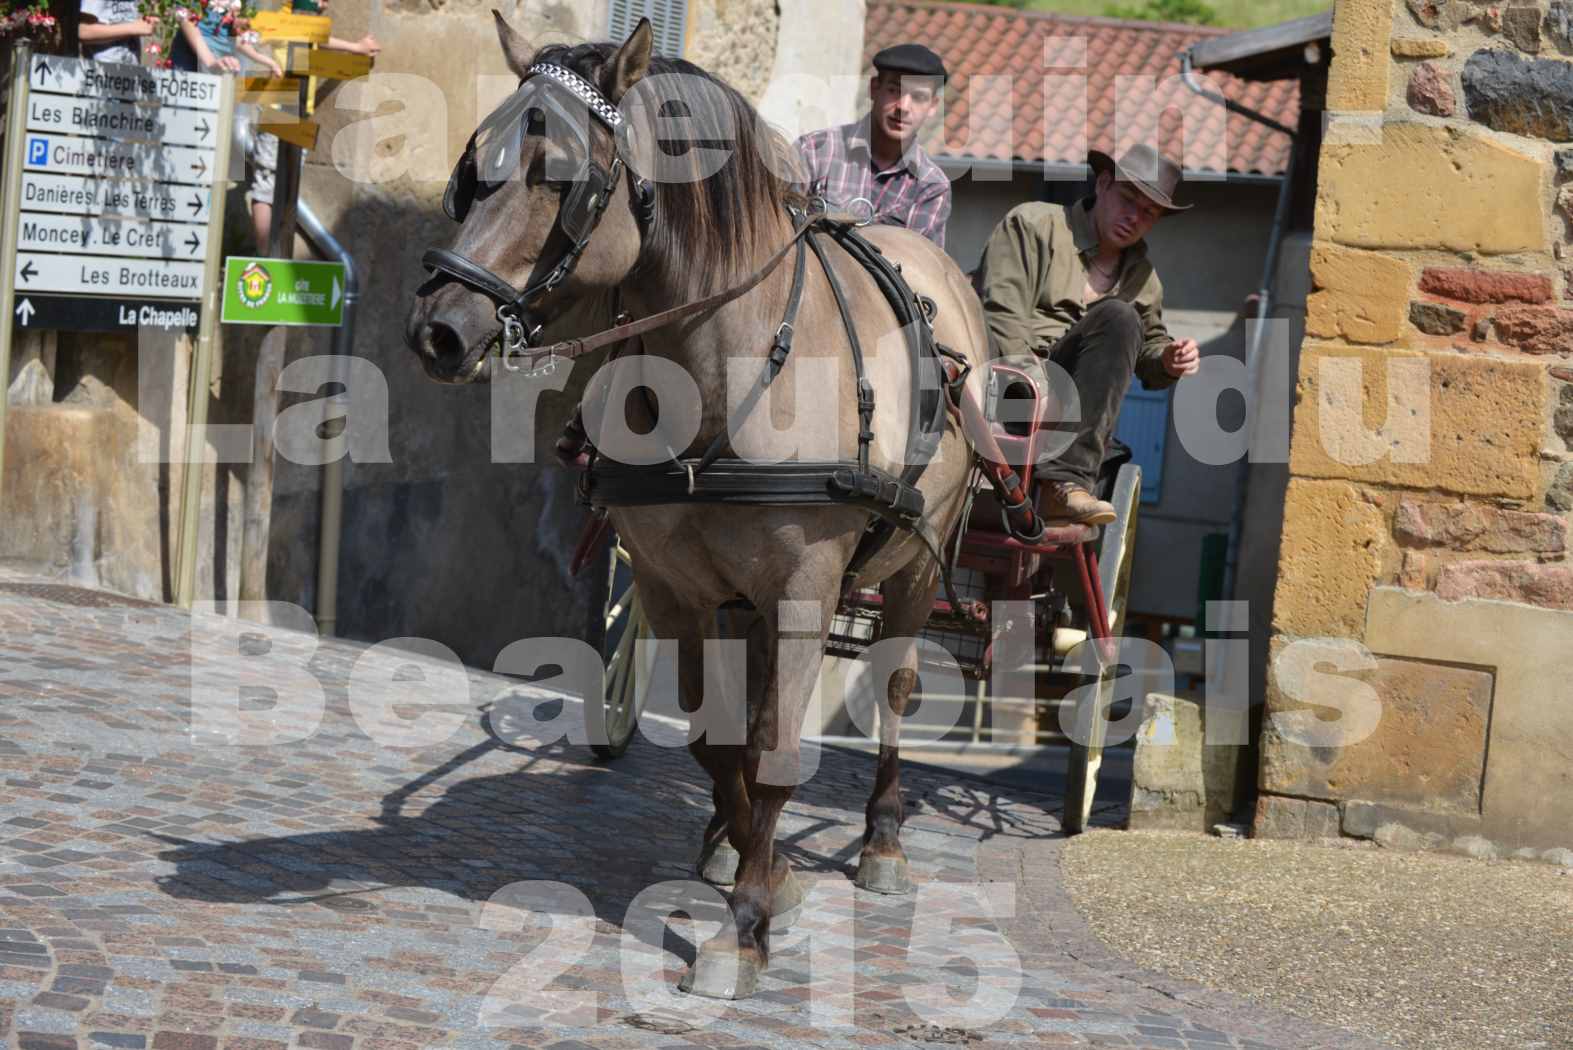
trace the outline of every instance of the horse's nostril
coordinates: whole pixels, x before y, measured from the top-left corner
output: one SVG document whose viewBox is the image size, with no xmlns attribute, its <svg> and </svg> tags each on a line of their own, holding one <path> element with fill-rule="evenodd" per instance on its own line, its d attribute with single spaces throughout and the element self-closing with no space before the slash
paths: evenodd
<svg viewBox="0 0 1573 1050">
<path fill-rule="evenodd" d="M 429 356 L 435 360 L 462 358 L 465 352 L 464 342 L 456 330 L 438 320 L 429 324 L 427 328 L 425 344 Z"/>
</svg>

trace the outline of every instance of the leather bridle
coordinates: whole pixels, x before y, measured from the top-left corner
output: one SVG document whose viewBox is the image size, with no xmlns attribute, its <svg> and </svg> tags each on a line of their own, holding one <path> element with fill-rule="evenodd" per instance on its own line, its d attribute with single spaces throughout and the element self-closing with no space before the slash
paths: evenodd
<svg viewBox="0 0 1573 1050">
<path fill-rule="evenodd" d="M 547 90 L 566 92 L 574 102 L 582 104 L 613 136 L 613 157 L 609 167 L 601 166 L 586 142 L 586 169 L 565 188 L 555 225 L 568 242 L 568 248 L 544 275 L 521 289 L 478 262 L 450 249 L 428 249 L 421 262 L 434 275 L 419 294 L 428 294 L 447 280 L 454 280 L 496 303 L 496 318 L 502 325 L 502 349 L 505 359 L 535 345 L 543 324 L 530 308 L 570 277 L 605 213 L 625 170 L 623 152 L 628 146 L 628 124 L 625 116 L 588 81 L 565 67 L 546 62 L 530 66 L 520 84 L 537 77 L 545 78 Z M 451 176 L 444 197 L 444 212 L 462 224 L 476 196 L 479 183 L 473 135 Z M 628 170 L 640 228 L 647 228 L 654 217 L 655 195 L 651 182 Z M 486 358 L 484 352 L 473 367 L 477 372 Z M 525 127 L 505 130 L 523 137 Z"/>
</svg>

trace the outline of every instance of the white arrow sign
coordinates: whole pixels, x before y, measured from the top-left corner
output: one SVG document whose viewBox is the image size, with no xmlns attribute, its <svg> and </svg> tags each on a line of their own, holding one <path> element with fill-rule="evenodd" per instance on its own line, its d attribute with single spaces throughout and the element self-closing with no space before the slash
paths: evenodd
<svg viewBox="0 0 1573 1050">
<path fill-rule="evenodd" d="M 15 274 L 18 291 L 94 292 L 108 294 L 195 300 L 201 297 L 204 268 L 203 262 L 179 262 L 162 260 L 103 258 L 75 255 L 49 255 L 18 252 L 16 258 Z"/>
<path fill-rule="evenodd" d="M 23 212 L 53 212 L 74 215 L 109 215 L 206 224 L 209 217 L 210 190 L 193 187 L 84 178 L 79 176 L 55 176 L 30 172 L 23 175 L 20 202 Z"/>
<path fill-rule="evenodd" d="M 20 217 L 18 247 L 23 250 L 77 252 L 100 255 L 128 256 L 190 260 L 203 258 L 207 241 L 207 227 L 187 224 L 23 213 Z"/>
<path fill-rule="evenodd" d="M 28 299 L 24 298 L 17 307 L 15 312 L 20 320 L 20 324 L 24 327 L 28 326 L 32 316 L 35 311 L 31 303 Z"/>
<path fill-rule="evenodd" d="M 92 98 L 109 98 L 215 111 L 219 106 L 221 78 L 213 75 L 149 69 L 136 65 L 112 64 L 53 56 L 34 56 L 29 74 L 31 89 L 38 91 Z"/>
<path fill-rule="evenodd" d="M 155 144 L 119 143 L 96 139 L 74 138 L 44 134 L 28 133 L 23 144 L 24 168 L 54 173 L 90 175 L 124 179 L 149 179 L 167 182 L 210 184 L 215 180 L 214 150 L 182 147 L 163 147 Z"/>
<path fill-rule="evenodd" d="M 68 96 L 34 94 L 29 97 L 27 126 L 30 130 L 100 136 L 117 140 L 143 140 L 178 146 L 213 147 L 216 117 L 204 111 L 132 104 L 110 100 L 81 99 Z"/>
<path fill-rule="evenodd" d="M 340 284 L 336 276 L 332 278 L 331 297 L 331 301 L 330 305 L 336 309 L 342 297 Z"/>
</svg>

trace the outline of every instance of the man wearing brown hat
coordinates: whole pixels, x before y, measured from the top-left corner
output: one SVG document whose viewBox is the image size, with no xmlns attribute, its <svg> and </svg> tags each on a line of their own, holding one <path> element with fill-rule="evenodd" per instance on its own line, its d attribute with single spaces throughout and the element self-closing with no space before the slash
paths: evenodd
<svg viewBox="0 0 1573 1050">
<path fill-rule="evenodd" d="M 904 226 L 929 237 L 942 248 L 951 207 L 951 189 L 949 179 L 917 142 L 922 127 L 940 108 L 947 73 L 940 57 L 924 46 L 912 42 L 884 49 L 873 57 L 875 73 L 870 82 L 870 111 L 861 120 L 801 136 L 796 143 L 807 174 L 806 193 L 823 198 L 833 209 L 860 212 L 872 222 Z"/>
<path fill-rule="evenodd" d="M 980 263 L 979 286 L 994 352 L 1003 356 L 1039 355 L 1064 369 L 1073 379 L 1081 413 L 1069 446 L 1056 459 L 1038 467 L 1038 476 L 1049 481 L 1042 510 L 1047 518 L 1105 525 L 1115 519 L 1114 507 L 1092 495 L 1098 471 L 1133 374 L 1149 389 L 1162 389 L 1199 370 L 1199 349 L 1193 340 L 1172 340 L 1162 320 L 1162 285 L 1148 257 L 1144 237 L 1162 216 L 1188 209 L 1172 199 L 1181 177 L 1179 166 L 1149 146 L 1135 146 L 1117 162 L 1103 152 L 1091 151 L 1088 162 L 1096 176 L 1095 194 L 1071 206 L 1034 202 L 1015 207 L 993 232 Z"/>
</svg>

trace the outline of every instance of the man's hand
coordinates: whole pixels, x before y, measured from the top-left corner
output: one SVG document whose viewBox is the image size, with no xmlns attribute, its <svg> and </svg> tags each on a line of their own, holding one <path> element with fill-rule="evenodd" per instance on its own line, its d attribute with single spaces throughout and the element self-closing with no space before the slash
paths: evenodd
<svg viewBox="0 0 1573 1050">
<path fill-rule="evenodd" d="M 1163 366 L 1168 374 L 1176 378 L 1181 378 L 1194 374 L 1199 370 L 1200 355 L 1197 341 L 1187 339 L 1174 341 L 1164 351 L 1162 357 Z"/>
<path fill-rule="evenodd" d="M 282 78 L 284 74 L 281 66 L 276 60 L 270 57 L 264 56 L 262 63 L 274 79 Z"/>
<path fill-rule="evenodd" d="M 146 15 L 133 24 L 135 28 L 135 35 L 141 37 L 154 35 L 158 30 L 158 24 L 159 20 L 156 16 Z"/>
<path fill-rule="evenodd" d="M 368 33 L 352 46 L 352 52 L 374 57 L 380 52 L 380 44 L 372 34 Z"/>
</svg>

